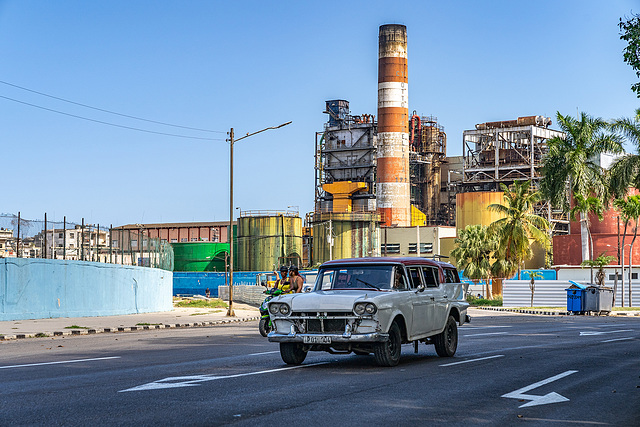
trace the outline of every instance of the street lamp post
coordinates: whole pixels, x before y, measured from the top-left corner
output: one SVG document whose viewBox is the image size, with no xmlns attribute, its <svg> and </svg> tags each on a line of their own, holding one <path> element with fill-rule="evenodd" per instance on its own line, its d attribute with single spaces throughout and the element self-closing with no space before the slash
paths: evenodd
<svg viewBox="0 0 640 427">
<path fill-rule="evenodd" d="M 229 137 L 230 149 L 230 199 L 229 210 L 230 214 L 229 225 L 229 240 L 230 244 L 229 269 L 229 304 L 227 316 L 235 316 L 233 308 L 233 258 L 234 260 L 233 251 L 233 209 L 234 211 L 233 202 L 233 151 L 234 143 L 251 136 L 272 129 L 277 129 L 292 123 L 290 121 L 277 126 L 268 127 L 252 133 L 248 133 L 244 136 L 234 140 L 234 128 L 230 129 Z"/>
</svg>

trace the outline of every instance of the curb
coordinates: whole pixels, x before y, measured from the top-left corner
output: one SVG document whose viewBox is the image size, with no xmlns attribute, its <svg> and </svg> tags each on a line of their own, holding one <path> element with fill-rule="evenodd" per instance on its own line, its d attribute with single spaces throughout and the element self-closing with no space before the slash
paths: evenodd
<svg viewBox="0 0 640 427">
<path fill-rule="evenodd" d="M 499 311 L 512 312 L 526 314 L 544 315 L 561 316 L 574 316 L 573 312 L 565 311 L 548 311 L 536 310 L 518 309 L 514 309 L 498 307 L 473 307 L 475 308 L 483 310 Z M 609 312 L 611 313 L 602 316 L 627 316 L 631 317 L 636 316 L 640 316 L 640 313 L 622 312 Z"/>
<path fill-rule="evenodd" d="M 0 341 L 17 340 L 28 338 L 42 338 L 64 336 L 89 335 L 100 333 L 133 332 L 147 330 L 171 329 L 197 327 L 212 326 L 224 324 L 244 322 L 259 320 L 261 316 L 236 319 L 227 319 L 215 321 L 203 322 L 182 323 L 170 324 L 144 325 L 140 325 L 128 327 L 100 328 L 94 329 L 84 329 L 80 330 L 76 329 L 67 331 L 56 331 L 51 334 L 42 332 L 30 334 L 0 335 Z"/>
</svg>

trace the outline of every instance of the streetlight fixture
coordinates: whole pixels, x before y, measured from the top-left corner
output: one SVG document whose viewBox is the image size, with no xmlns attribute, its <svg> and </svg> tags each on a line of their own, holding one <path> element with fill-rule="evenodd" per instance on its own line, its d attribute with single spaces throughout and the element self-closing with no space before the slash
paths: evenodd
<svg viewBox="0 0 640 427">
<path fill-rule="evenodd" d="M 233 308 L 233 209 L 234 211 L 233 202 L 233 151 L 234 143 L 251 136 L 268 130 L 281 128 L 293 122 L 290 121 L 277 126 L 268 127 L 252 133 L 248 133 L 244 136 L 234 140 L 234 130 L 232 127 L 229 134 L 230 138 L 228 140 L 230 144 L 230 197 L 229 212 L 230 210 L 229 229 L 230 254 L 229 263 L 229 304 L 227 316 L 235 316 Z"/>
</svg>

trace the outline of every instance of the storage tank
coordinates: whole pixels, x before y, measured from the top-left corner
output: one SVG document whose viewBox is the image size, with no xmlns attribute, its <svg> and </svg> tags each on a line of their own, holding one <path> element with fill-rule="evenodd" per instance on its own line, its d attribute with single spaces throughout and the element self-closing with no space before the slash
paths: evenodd
<svg viewBox="0 0 640 427">
<path fill-rule="evenodd" d="M 272 212 L 243 212 L 243 216 L 237 219 L 238 228 L 237 232 L 238 250 L 236 265 L 238 271 L 272 271 L 282 265 L 301 265 L 302 247 L 302 220 L 297 214 Z"/>
<path fill-rule="evenodd" d="M 463 229 L 468 225 L 481 225 L 488 226 L 494 221 L 501 218 L 500 214 L 488 210 L 487 207 L 491 204 L 504 204 L 504 194 L 501 192 L 469 192 L 465 193 L 460 193 L 456 195 L 456 227 L 458 231 Z"/>
<path fill-rule="evenodd" d="M 225 272 L 225 256 L 229 251 L 229 243 L 203 242 L 186 242 L 184 243 L 170 243 L 174 253 L 174 271 L 186 271 L 201 272 L 210 271 Z"/>
<path fill-rule="evenodd" d="M 350 214 L 330 213 L 322 214 L 317 212 L 313 218 L 313 265 L 317 265 L 332 259 L 352 258 L 374 256 L 380 256 L 380 216 L 373 213 Z M 333 248 L 331 246 L 330 234 L 333 239 Z"/>
</svg>

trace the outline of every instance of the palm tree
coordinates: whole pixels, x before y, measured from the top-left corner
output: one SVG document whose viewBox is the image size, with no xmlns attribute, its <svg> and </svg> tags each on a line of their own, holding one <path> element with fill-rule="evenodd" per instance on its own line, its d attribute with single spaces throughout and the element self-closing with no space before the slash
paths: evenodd
<svg viewBox="0 0 640 427">
<path fill-rule="evenodd" d="M 491 223 L 489 230 L 490 234 L 495 235 L 498 242 L 498 249 L 496 259 L 504 259 L 513 269 L 512 273 L 519 271 L 522 262 L 531 258 L 533 254 L 531 247 L 531 241 L 537 242 L 546 250 L 550 248 L 549 224 L 546 219 L 533 213 L 534 207 L 541 199 L 541 193 L 536 190 L 532 191 L 530 181 L 515 181 L 513 185 L 509 187 L 501 183 L 501 188 L 504 193 L 505 204 L 492 204 L 488 206 L 488 210 L 502 214 L 503 217 Z"/>
<path fill-rule="evenodd" d="M 633 210 L 630 203 L 624 198 L 614 199 L 614 205 L 620 213 L 620 217 L 624 222 L 624 231 L 622 237 L 621 264 L 622 272 L 621 289 L 621 293 L 622 297 L 621 300 L 623 306 L 624 304 L 624 285 L 625 267 L 624 256 L 625 240 L 627 233 L 627 229 L 630 221 L 633 217 Z M 613 303 L 615 304 L 615 299 L 617 291 L 614 285 Z"/>
<path fill-rule="evenodd" d="M 630 308 L 632 305 L 632 276 L 633 260 L 632 255 L 633 251 L 633 247 L 638 234 L 638 223 L 640 220 L 640 195 L 636 195 L 627 197 L 627 201 L 629 205 L 629 213 L 634 221 L 634 234 L 629 250 L 629 278 L 628 291 L 629 293 L 628 304 Z"/>
<path fill-rule="evenodd" d="M 589 213 L 594 213 L 601 222 L 603 218 L 604 206 L 601 199 L 593 196 L 585 197 L 577 193 L 574 197 L 575 204 L 570 211 L 570 218 L 572 221 L 576 221 L 578 215 L 585 220 L 588 238 L 590 246 L 588 259 L 593 260 L 593 240 L 591 235 L 590 226 Z M 593 268 L 591 268 L 591 283 L 593 283 Z"/>
<path fill-rule="evenodd" d="M 586 260 L 582 262 L 583 266 L 597 267 L 596 280 L 598 286 L 604 286 L 605 276 L 604 267 L 613 261 L 617 257 L 613 256 L 607 256 L 604 252 L 596 258 L 592 260 Z"/>
<path fill-rule="evenodd" d="M 640 108 L 636 110 L 636 115 L 633 119 L 625 118 L 618 119 L 613 122 L 611 126 L 613 130 L 622 134 L 630 144 L 634 146 L 636 154 L 628 154 L 616 160 L 611 167 L 609 185 L 614 196 L 618 198 L 624 197 L 627 193 L 630 186 L 640 189 Z"/>
<path fill-rule="evenodd" d="M 456 260 L 458 268 L 463 271 L 465 276 L 476 282 L 485 279 L 487 288 L 486 298 L 490 295 L 488 282 L 491 275 L 491 268 L 490 259 L 496 248 L 496 241 L 489 236 L 486 226 L 476 225 L 467 225 L 465 229 L 461 230 L 459 235 L 454 241 L 455 246 L 450 255 Z"/>
<path fill-rule="evenodd" d="M 560 207 L 566 212 L 570 210 L 569 198 L 579 194 L 584 197 L 595 196 L 607 197 L 608 193 L 603 177 L 603 170 L 598 161 L 598 154 L 607 153 L 619 154 L 624 152 L 619 135 L 607 133 L 609 126 L 602 118 L 595 118 L 583 112 L 578 119 L 568 116 L 564 116 L 558 112 L 557 119 L 559 126 L 566 134 L 565 138 L 554 137 L 547 141 L 548 151 L 543 160 L 541 171 L 543 176 L 540 187 L 543 197 L 549 200 L 553 206 Z M 582 260 L 588 259 L 588 233 L 586 223 L 584 219 L 585 214 L 581 213 Z"/>
</svg>

